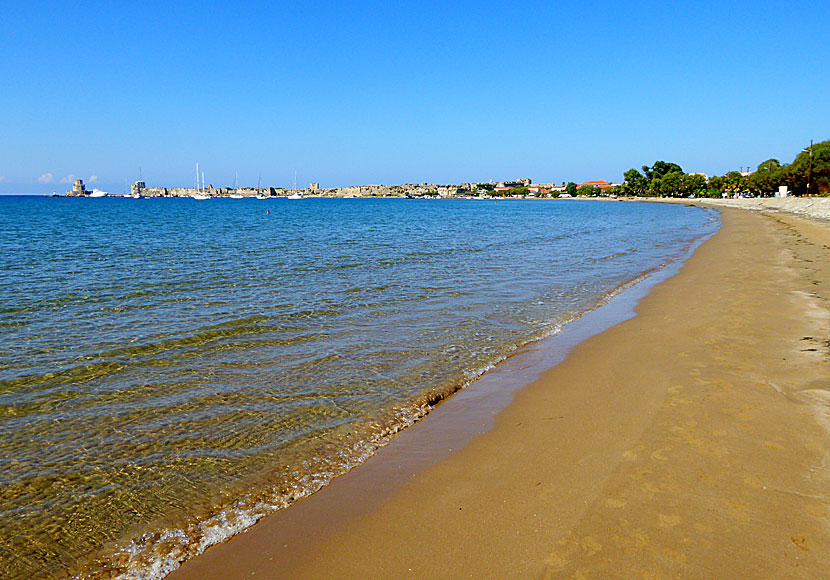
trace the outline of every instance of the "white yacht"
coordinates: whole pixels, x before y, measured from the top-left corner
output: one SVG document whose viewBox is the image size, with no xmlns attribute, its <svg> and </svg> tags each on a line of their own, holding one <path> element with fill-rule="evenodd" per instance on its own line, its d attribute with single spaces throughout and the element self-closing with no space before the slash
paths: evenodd
<svg viewBox="0 0 830 580">
<path fill-rule="evenodd" d="M 302 192 L 298 191 L 296 187 L 296 171 L 295 171 L 293 187 L 290 194 L 286 198 L 294 200 L 299 199 L 303 199 L 303 195 Z"/>
<path fill-rule="evenodd" d="M 261 172 L 260 172 L 258 180 L 257 191 L 256 199 L 262 200 L 270 198 L 268 197 L 270 196 L 266 196 L 261 193 Z"/>
<path fill-rule="evenodd" d="M 196 200 L 207 200 L 210 196 L 204 194 L 205 189 L 204 186 L 204 172 L 201 172 L 201 185 L 200 182 L 200 178 L 199 165 L 197 161 L 196 166 L 196 187 L 194 193 L 189 196 Z"/>
<path fill-rule="evenodd" d="M 229 196 L 230 198 L 235 199 L 243 199 L 244 197 L 243 195 L 238 193 L 238 172 L 235 173 L 234 189 L 234 193 Z"/>
</svg>

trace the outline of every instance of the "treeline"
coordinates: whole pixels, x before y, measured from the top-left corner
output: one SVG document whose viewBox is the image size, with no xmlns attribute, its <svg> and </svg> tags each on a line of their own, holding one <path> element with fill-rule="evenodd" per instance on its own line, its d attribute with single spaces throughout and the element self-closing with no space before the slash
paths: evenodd
<svg viewBox="0 0 830 580">
<path fill-rule="evenodd" d="M 761 162 L 754 173 L 744 175 L 737 171 L 731 171 L 722 176 L 714 176 L 707 179 L 701 174 L 686 174 L 677 163 L 658 161 L 651 166 L 644 166 L 639 170 L 633 168 L 625 172 L 623 185 L 608 191 L 612 194 L 623 195 L 673 197 L 721 197 L 725 195 L 748 194 L 763 196 L 774 195 L 781 186 L 786 186 L 792 195 L 830 195 L 830 140 L 809 146 L 801 151 L 790 164 L 783 164 L 773 158 Z"/>
</svg>

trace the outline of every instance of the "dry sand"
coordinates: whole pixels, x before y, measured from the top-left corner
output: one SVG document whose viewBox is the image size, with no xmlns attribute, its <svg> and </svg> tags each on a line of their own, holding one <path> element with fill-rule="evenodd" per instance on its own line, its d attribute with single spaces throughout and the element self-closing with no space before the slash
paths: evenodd
<svg viewBox="0 0 830 580">
<path fill-rule="evenodd" d="M 723 228 L 688 260 L 681 273 L 656 287 L 636 309 L 639 315 L 581 343 L 562 363 L 522 390 L 496 420 L 495 427 L 398 488 L 379 495 L 376 505 L 348 514 L 349 506 L 340 500 L 345 523 L 331 527 L 315 508 L 315 496 L 284 511 L 292 518 L 271 518 L 187 564 L 169 578 L 371 579 L 392 578 L 729 578 L 830 578 L 830 328 L 828 322 L 830 280 L 830 227 L 790 215 L 725 210 Z"/>
</svg>

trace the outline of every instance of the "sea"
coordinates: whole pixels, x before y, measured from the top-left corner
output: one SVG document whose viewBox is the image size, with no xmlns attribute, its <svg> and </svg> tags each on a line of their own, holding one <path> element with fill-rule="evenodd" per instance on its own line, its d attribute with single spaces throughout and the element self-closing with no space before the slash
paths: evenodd
<svg viewBox="0 0 830 580">
<path fill-rule="evenodd" d="M 548 337 L 610 299 L 620 290 L 683 258 L 693 245 L 719 228 L 719 215 L 707 209 L 671 204 L 560 200 L 272 199 L 60 198 L 3 195 L 0 204 L 0 578 L 160 579 L 187 559 L 328 484 L 335 477 L 361 464 L 400 430 L 421 419 L 433 406 L 532 342 Z"/>
</svg>

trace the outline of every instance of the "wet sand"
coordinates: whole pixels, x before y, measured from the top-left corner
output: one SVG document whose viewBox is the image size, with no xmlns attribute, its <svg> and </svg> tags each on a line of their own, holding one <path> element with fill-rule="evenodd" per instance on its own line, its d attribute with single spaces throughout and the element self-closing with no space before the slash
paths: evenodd
<svg viewBox="0 0 830 580">
<path fill-rule="evenodd" d="M 428 468 L 413 468 L 393 484 L 369 462 L 315 496 L 266 519 L 251 530 L 189 562 L 168 578 L 551 578 L 817 578 L 830 576 L 830 328 L 828 321 L 830 290 L 830 226 L 796 217 L 726 209 L 722 230 L 697 250 L 678 275 L 656 286 L 637 308 L 638 315 L 582 342 L 559 364 L 519 392 L 509 406 L 458 452 L 447 452 Z M 430 440 L 429 418 L 411 430 Z M 452 416 L 451 401 L 432 414 Z"/>
</svg>

